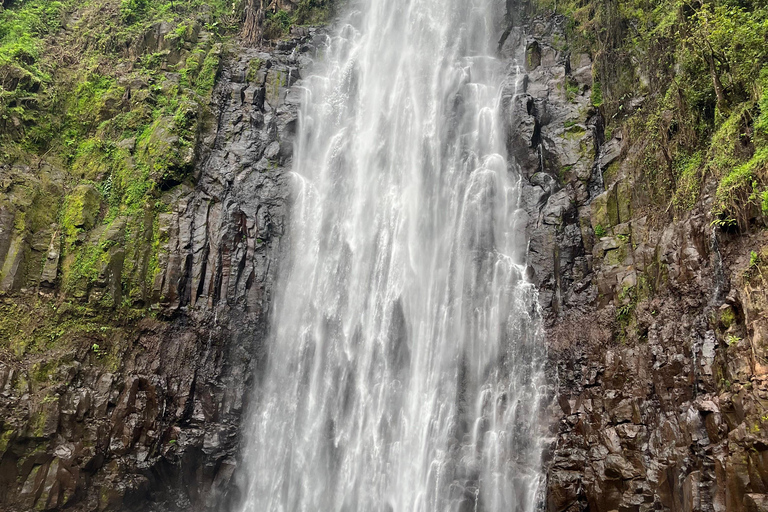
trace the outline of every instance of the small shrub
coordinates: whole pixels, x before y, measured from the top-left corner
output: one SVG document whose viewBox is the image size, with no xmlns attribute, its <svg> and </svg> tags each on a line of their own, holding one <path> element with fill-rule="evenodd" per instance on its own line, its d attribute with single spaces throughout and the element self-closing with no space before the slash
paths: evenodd
<svg viewBox="0 0 768 512">
<path fill-rule="evenodd" d="M 278 39 L 284 36 L 288 31 L 293 22 L 291 15 L 286 11 L 281 9 L 275 12 L 268 12 L 264 19 L 263 34 L 264 38 L 269 39 Z"/>
<path fill-rule="evenodd" d="M 768 215 L 768 190 L 766 190 L 761 193 L 761 211 L 764 215 Z"/>
<path fill-rule="evenodd" d="M 141 18 L 146 12 L 149 6 L 149 0 L 121 0 L 120 10 L 121 18 L 124 23 L 130 24 L 135 22 Z"/>
<path fill-rule="evenodd" d="M 598 224 L 599 225 L 595 226 L 594 232 L 596 237 L 601 238 L 606 236 L 607 235 L 607 231 L 606 230 L 602 225 Z"/>
<path fill-rule="evenodd" d="M 731 218 L 735 219 L 740 229 L 746 230 L 750 219 L 750 211 L 753 205 L 757 207 L 758 199 L 758 189 L 762 183 L 766 182 L 766 171 L 768 167 L 768 147 L 758 150 L 750 160 L 734 168 L 721 179 L 717 189 L 714 211 L 719 218 Z M 761 210 L 763 197 L 761 195 L 760 200 Z"/>
</svg>

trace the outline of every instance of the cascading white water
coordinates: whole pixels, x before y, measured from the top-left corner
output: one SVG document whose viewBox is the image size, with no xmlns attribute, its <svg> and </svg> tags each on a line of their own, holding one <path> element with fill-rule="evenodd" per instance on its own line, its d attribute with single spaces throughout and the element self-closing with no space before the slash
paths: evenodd
<svg viewBox="0 0 768 512">
<path fill-rule="evenodd" d="M 294 162 L 296 193 L 272 321 L 266 369 L 256 390 L 244 461 L 247 481 L 242 512 L 321 512 L 533 511 L 540 483 L 542 443 L 537 421 L 543 393 L 543 352 L 535 290 L 525 279 L 525 215 L 518 208 L 520 190 L 513 164 L 508 164 L 500 118 L 500 93 L 507 71 L 492 53 L 504 7 L 502 0 L 362 0 L 348 7 L 349 14 L 331 41 L 321 69 L 306 81 Z"/>
</svg>

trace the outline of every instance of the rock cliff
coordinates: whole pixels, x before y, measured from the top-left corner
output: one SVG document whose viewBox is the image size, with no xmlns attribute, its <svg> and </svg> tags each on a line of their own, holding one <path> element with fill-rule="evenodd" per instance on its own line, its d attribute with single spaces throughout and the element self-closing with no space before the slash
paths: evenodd
<svg viewBox="0 0 768 512">
<path fill-rule="evenodd" d="M 246 394 L 264 360 L 263 342 L 291 187 L 289 172 L 302 73 L 323 42 L 320 30 L 299 28 L 267 50 L 214 45 L 210 23 L 179 28 L 158 22 L 127 50 L 126 60 L 158 59 L 155 75 L 130 74 L 106 89 L 84 119 L 94 126 L 174 97 L 173 110 L 152 118 L 140 136 L 71 154 L 68 165 L 51 158 L 4 158 L 0 167 L 0 472 L 1 510 L 215 510 L 232 491 Z M 548 334 L 552 406 L 546 411 L 552 442 L 547 458 L 547 511 L 768 511 L 768 380 L 766 297 L 762 266 L 768 259 L 762 214 L 757 210 L 738 219 L 751 230 L 719 222 L 713 206 L 720 200 L 716 183 L 704 183 L 699 199 L 688 208 L 665 212 L 637 168 L 649 137 L 602 105 L 596 73 L 603 70 L 603 87 L 621 91 L 623 117 L 642 112 L 650 100 L 640 87 L 612 84 L 595 51 L 574 44 L 570 17 L 512 1 L 498 49 L 510 73 L 502 97 L 511 161 L 523 178 L 529 252 L 529 277 L 538 286 Z M 209 94 L 201 79 L 192 84 L 186 75 L 209 62 L 215 84 Z M 25 119 L 2 118 L 3 131 L 21 130 Z M 621 62 L 641 82 L 652 82 L 640 68 Z M 116 189 L 125 191 L 118 208 L 111 202 Z M 105 155 L 121 164 L 106 172 Z"/>
<path fill-rule="evenodd" d="M 195 180 L 171 186 L 161 197 L 165 206 L 143 231 L 126 233 L 127 220 L 99 228 L 101 194 L 93 185 L 82 185 L 64 199 L 64 182 L 55 169 L 16 165 L 0 168 L 5 195 L 0 210 L 0 263 L 4 295 L 0 328 L 5 339 L 0 360 L 0 483 L 6 491 L 0 498 L 1 510 L 146 510 L 148 502 L 151 510 L 214 510 L 232 479 L 246 393 L 261 360 L 272 281 L 277 268 L 289 189 L 288 178 L 299 97 L 292 85 L 300 78 L 302 66 L 316 50 L 309 29 L 299 29 L 292 38 L 266 53 L 246 48 L 226 57 L 210 101 L 213 121 L 200 130 L 196 154 L 189 156 Z M 79 245 L 93 245 L 98 252 L 95 280 L 79 288 L 63 290 L 58 231 L 63 229 L 55 214 L 55 203 L 72 200 Z M 164 150 L 175 145 L 174 135 L 160 122 L 154 142 Z M 137 282 L 141 286 L 139 307 L 117 307 Z M 143 150 L 133 140 L 125 143 L 131 155 Z M 139 84 L 132 94 L 140 94 L 146 85 Z"/>
<path fill-rule="evenodd" d="M 551 381 L 555 383 L 551 411 L 553 442 L 549 456 L 546 507 L 548 511 L 708 511 L 767 510 L 766 436 L 765 319 L 765 288 L 760 268 L 762 254 L 751 250 L 765 245 L 765 235 L 759 226 L 747 234 L 718 228 L 710 209 L 714 200 L 711 186 L 697 206 L 673 219 L 654 210 L 654 203 L 639 184 L 633 156 L 640 152 L 644 139 L 628 135 L 626 127 L 607 135 L 602 110 L 593 105 L 593 63 L 590 55 L 567 50 L 566 17 L 551 14 L 531 18 L 511 31 L 500 49 L 506 57 L 516 59 L 525 70 L 505 98 L 511 150 L 525 174 L 531 274 L 539 289 L 547 321 Z M 641 109 L 645 97 L 630 97 L 629 108 Z"/>
</svg>

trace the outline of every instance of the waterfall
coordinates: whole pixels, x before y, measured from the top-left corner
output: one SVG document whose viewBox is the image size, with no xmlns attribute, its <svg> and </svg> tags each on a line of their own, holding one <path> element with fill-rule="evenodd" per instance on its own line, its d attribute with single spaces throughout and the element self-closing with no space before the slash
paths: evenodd
<svg viewBox="0 0 768 512">
<path fill-rule="evenodd" d="M 271 321 L 267 360 L 253 393 L 250 419 L 246 426 L 242 512 L 324 512 L 533 511 L 540 500 L 542 439 L 539 419 L 544 386 L 543 363 L 544 350 L 535 288 L 526 279 L 525 215 L 519 207 L 519 173 L 507 158 L 500 111 L 501 91 L 505 79 L 514 80 L 514 65 L 497 60 L 493 51 L 504 14 L 502 0 L 360 0 L 347 6 L 347 11 L 312 76 L 305 78 L 293 168 L 294 198 Z"/>
</svg>

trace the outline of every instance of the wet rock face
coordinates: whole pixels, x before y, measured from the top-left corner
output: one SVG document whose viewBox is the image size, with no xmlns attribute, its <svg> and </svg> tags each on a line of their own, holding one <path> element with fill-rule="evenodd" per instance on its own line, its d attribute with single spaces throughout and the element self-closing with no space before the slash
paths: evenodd
<svg viewBox="0 0 768 512">
<path fill-rule="evenodd" d="M 768 501 L 768 440 L 763 405 L 768 394 L 765 360 L 765 284 L 746 260 L 751 248 L 765 245 L 764 234 L 742 236 L 716 232 L 704 207 L 672 222 L 655 222 L 649 199 L 640 195 L 630 163 L 637 141 L 627 140 L 620 131 L 607 138 L 599 111 L 590 105 L 591 67 L 589 56 L 567 53 L 562 17 L 527 19 L 510 31 L 501 48 L 502 55 L 517 64 L 504 96 L 510 151 L 525 178 L 523 195 L 530 241 L 529 274 L 538 286 L 548 333 L 552 389 L 551 418 L 553 442 L 548 453 L 546 507 L 549 512 L 674 510 L 679 512 L 764 510 Z M 640 106 L 642 97 L 629 102 Z"/>
<path fill-rule="evenodd" d="M 30 352 L 21 362 L 0 356 L 0 507 L 3 511 L 52 510 L 216 510 L 226 495 L 235 467 L 242 418 L 254 369 L 261 361 L 273 280 L 277 269 L 290 189 L 286 170 L 290 168 L 298 104 L 295 84 L 316 48 L 309 32 L 282 49 L 266 53 L 245 48 L 226 62 L 212 100 L 215 121 L 201 140 L 194 161 L 195 186 L 170 184 L 171 207 L 157 219 L 160 243 L 156 273 L 148 278 L 149 312 L 120 320 L 115 313 L 96 304 L 105 294 L 120 295 L 122 261 L 131 255 L 110 255 L 109 262 L 121 261 L 116 273 L 104 270 L 95 286 L 71 305 L 60 305 L 68 291 L 58 289 L 59 248 L 55 242 L 56 218 L 41 218 L 33 236 L 17 227 L 19 216 L 45 198 L 45 188 L 57 185 L 30 181 L 33 169 L 5 169 L 2 183 L 8 199 L 0 204 L 0 261 L 3 291 L 10 292 L 1 306 L 31 314 L 46 308 L 61 323 L 74 316 L 96 334 L 81 333 L 43 353 Z M 91 229 L 100 199 L 84 188 L 75 220 L 83 230 Z M 38 330 L 47 325 L 42 317 L 29 324 Z"/>
<path fill-rule="evenodd" d="M 522 26 L 512 28 L 501 47 L 501 54 L 511 65 L 512 78 L 503 92 L 504 112 L 508 136 L 508 149 L 523 176 L 523 208 L 528 216 L 527 231 L 530 243 L 529 261 L 530 274 L 540 290 L 540 301 L 545 310 L 548 324 L 552 324 L 565 308 L 590 303 L 596 293 L 586 277 L 591 267 L 591 255 L 583 240 L 580 212 L 600 190 L 601 174 L 596 158 L 603 137 L 601 119 L 590 103 L 591 61 L 588 55 L 571 55 L 558 48 L 557 40 L 564 41 L 565 18 L 553 17 L 545 20 L 537 18 Z"/>
<path fill-rule="evenodd" d="M 289 176 L 299 96 L 296 84 L 315 49 L 314 39 L 302 29 L 302 36 L 267 54 L 245 49 L 227 60 L 211 104 L 215 122 L 200 138 L 197 153 L 179 155 L 179 167 L 191 166 L 195 184 L 167 182 L 170 207 L 156 219 L 160 242 L 156 270 L 149 274 L 147 251 L 134 254 L 120 249 L 127 226 L 118 222 L 94 239 L 110 243 L 95 284 L 86 291 L 61 291 L 62 251 L 56 215 L 65 192 L 55 168 L 0 168 L 0 293 L 0 336 L 30 326 L 43 333 L 47 352 L 31 349 L 21 362 L 0 351 L 0 490 L 0 510 L 216 510 L 231 489 L 248 389 L 264 358 L 263 341 L 290 193 Z M 519 20 L 499 46 L 511 74 L 502 96 L 511 162 L 523 177 L 523 218 L 530 243 L 528 276 L 538 285 L 549 338 L 552 403 L 549 412 L 553 442 L 548 455 L 546 503 L 547 511 L 768 511 L 768 359 L 768 299 L 762 275 L 749 272 L 748 249 L 767 244 L 764 235 L 742 237 L 714 232 L 705 213 L 697 211 L 668 224 L 654 223 L 626 158 L 636 146 L 619 132 L 607 137 L 599 111 L 591 105 L 591 56 L 569 53 L 564 45 L 566 20 L 557 16 Z M 142 297 L 152 314 L 122 318 L 98 305 L 103 297 L 121 298 L 124 278 L 143 283 Z M 84 186 L 68 194 L 78 201 L 70 220 L 77 229 L 98 231 L 94 221 L 101 206 L 93 188 Z M 61 324 L 76 322 L 76 336 L 59 341 L 58 329 L 47 330 L 46 314 Z M 157 126 L 157 144 L 173 137 Z M 3 322 L 12 318 L 35 317 L 27 324 Z M 91 244 L 89 236 L 80 235 L 77 244 Z"/>
</svg>

